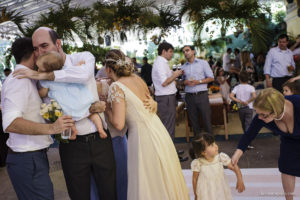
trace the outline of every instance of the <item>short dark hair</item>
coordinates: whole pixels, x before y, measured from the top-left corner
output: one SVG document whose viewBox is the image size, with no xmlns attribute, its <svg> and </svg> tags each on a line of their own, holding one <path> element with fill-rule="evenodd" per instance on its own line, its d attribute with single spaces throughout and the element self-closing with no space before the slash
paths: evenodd
<svg viewBox="0 0 300 200">
<path fill-rule="evenodd" d="M 240 51 L 237 47 L 236 49 L 235 47 L 234 52 L 240 53 Z"/>
<path fill-rule="evenodd" d="M 148 58 L 147 57 L 143 57 L 144 62 L 145 61 L 148 61 Z"/>
<path fill-rule="evenodd" d="M 51 39 L 54 45 L 56 43 L 57 39 L 61 39 L 60 38 L 57 32 L 51 29 L 50 31 L 49 29 L 49 34 Z"/>
<path fill-rule="evenodd" d="M 7 72 L 11 72 L 11 69 L 10 68 L 6 68 L 2 71 Z"/>
<path fill-rule="evenodd" d="M 233 49 L 229 48 L 228 47 L 227 52 L 232 51 L 232 50 Z"/>
<path fill-rule="evenodd" d="M 16 39 L 12 45 L 11 52 L 15 59 L 17 64 L 19 64 L 23 61 L 25 61 L 29 59 L 34 51 L 32 43 L 32 39 L 28 37 L 22 37 L 24 38 L 20 38 Z"/>
<path fill-rule="evenodd" d="M 167 42 L 165 42 L 161 43 L 158 47 L 158 55 L 161 55 L 163 51 L 163 50 L 168 51 L 169 49 L 173 49 L 174 51 L 174 48 L 171 44 Z"/>
<path fill-rule="evenodd" d="M 245 71 L 241 71 L 239 75 L 240 82 L 247 83 L 249 78 L 248 77 L 248 73 Z"/>
<path fill-rule="evenodd" d="M 289 40 L 289 36 L 286 34 L 282 34 L 278 36 L 278 42 L 279 40 L 280 39 L 284 39 L 285 37 L 288 42 Z"/>
<path fill-rule="evenodd" d="M 182 52 L 185 47 L 189 47 L 191 50 L 195 50 L 195 46 L 193 45 L 184 45 L 181 50 Z"/>
<path fill-rule="evenodd" d="M 215 141 L 215 139 L 213 135 L 211 134 L 205 133 L 198 136 L 197 136 L 193 139 L 192 144 L 193 148 L 189 151 L 192 158 L 192 159 L 197 158 L 203 157 L 202 153 L 205 151 L 206 147 L 214 143 Z"/>
</svg>

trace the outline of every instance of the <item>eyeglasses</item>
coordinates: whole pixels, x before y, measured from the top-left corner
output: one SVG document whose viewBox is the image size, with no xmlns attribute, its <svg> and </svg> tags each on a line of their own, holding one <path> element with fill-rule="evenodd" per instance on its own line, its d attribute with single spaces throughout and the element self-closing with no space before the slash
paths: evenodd
<svg viewBox="0 0 300 200">
<path fill-rule="evenodd" d="M 273 112 L 272 112 L 268 114 L 258 113 L 257 114 L 257 115 L 264 119 L 268 118 L 269 116 L 273 114 Z"/>
</svg>

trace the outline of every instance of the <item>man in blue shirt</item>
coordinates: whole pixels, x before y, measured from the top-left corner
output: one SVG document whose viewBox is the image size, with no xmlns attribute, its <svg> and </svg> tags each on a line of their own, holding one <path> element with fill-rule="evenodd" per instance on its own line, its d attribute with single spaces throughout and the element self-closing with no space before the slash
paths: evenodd
<svg viewBox="0 0 300 200">
<path fill-rule="evenodd" d="M 192 125 L 195 136 L 200 134 L 201 129 L 200 124 L 200 117 L 199 119 L 200 113 L 203 120 L 205 131 L 212 134 L 211 119 L 211 113 L 208 96 L 208 92 L 207 84 L 213 81 L 214 79 L 213 73 L 207 61 L 200 59 L 195 58 L 195 50 L 194 46 L 189 45 L 185 45 L 182 49 L 184 54 L 187 61 L 182 67 L 182 70 L 184 70 L 185 78 L 184 82 L 186 95 L 185 99 L 187 107 L 187 112 Z"/>
<path fill-rule="evenodd" d="M 281 92 L 282 92 L 282 84 L 289 80 L 293 74 L 293 73 L 295 69 L 295 63 L 293 59 L 293 52 L 287 48 L 288 43 L 289 39 L 287 35 L 283 34 L 278 37 L 278 46 L 270 49 L 267 55 L 264 67 L 264 71 L 267 87 L 273 87 Z M 269 77 L 273 77 L 272 83 Z"/>
</svg>

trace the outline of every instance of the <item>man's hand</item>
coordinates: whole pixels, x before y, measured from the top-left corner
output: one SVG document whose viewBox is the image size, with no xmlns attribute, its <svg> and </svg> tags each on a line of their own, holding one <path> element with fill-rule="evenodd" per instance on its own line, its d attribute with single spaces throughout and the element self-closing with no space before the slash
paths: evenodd
<svg viewBox="0 0 300 200">
<path fill-rule="evenodd" d="M 145 108 L 149 110 L 150 112 L 155 113 L 157 112 L 157 102 L 153 100 L 151 96 L 147 94 L 147 98 L 144 100 L 143 101 Z"/>
<path fill-rule="evenodd" d="M 13 72 L 13 76 L 19 78 L 17 79 L 27 78 L 37 80 L 54 80 L 55 78 L 54 73 L 52 72 L 40 72 L 32 70 L 28 68 L 26 69 L 20 69 L 16 70 Z"/>
<path fill-rule="evenodd" d="M 183 74 L 183 70 L 177 70 L 173 72 L 173 74 L 176 78 Z"/>
<path fill-rule="evenodd" d="M 268 88 L 272 87 L 272 83 L 270 79 L 267 80 L 266 78 L 266 84 L 267 88 Z"/>
<path fill-rule="evenodd" d="M 198 81 L 196 80 L 190 80 L 192 81 L 188 80 L 185 80 L 184 83 L 184 85 L 190 86 L 194 86 L 198 84 Z"/>
<path fill-rule="evenodd" d="M 101 113 L 105 111 L 106 107 L 106 103 L 103 101 L 97 101 L 91 105 L 89 109 L 89 112 L 92 113 Z"/>
<path fill-rule="evenodd" d="M 65 116 L 67 115 L 63 116 L 59 118 L 52 124 L 51 125 L 51 131 L 53 135 L 53 133 L 56 134 L 60 133 L 64 130 L 71 128 L 73 125 L 74 127 L 74 121 L 71 116 Z"/>
</svg>

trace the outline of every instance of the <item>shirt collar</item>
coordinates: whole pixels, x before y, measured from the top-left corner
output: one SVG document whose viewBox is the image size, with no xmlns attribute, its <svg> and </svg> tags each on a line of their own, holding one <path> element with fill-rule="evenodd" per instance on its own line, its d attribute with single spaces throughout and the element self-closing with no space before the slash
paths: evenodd
<svg viewBox="0 0 300 200">
<path fill-rule="evenodd" d="M 201 60 L 197 58 L 195 58 L 193 62 L 194 63 L 191 63 L 187 61 L 185 64 L 186 65 L 190 65 L 196 63 L 197 63 Z"/>
<path fill-rule="evenodd" d="M 278 52 L 286 53 L 290 51 L 289 50 L 288 47 L 286 50 L 282 50 L 277 46 L 276 48 Z"/>
<path fill-rule="evenodd" d="M 168 63 L 168 60 L 162 56 L 158 56 L 159 59 L 164 62 Z"/>
<path fill-rule="evenodd" d="M 29 68 L 21 64 L 17 64 L 15 67 L 15 70 L 23 68 L 28 68 L 29 70 Z"/>
</svg>

